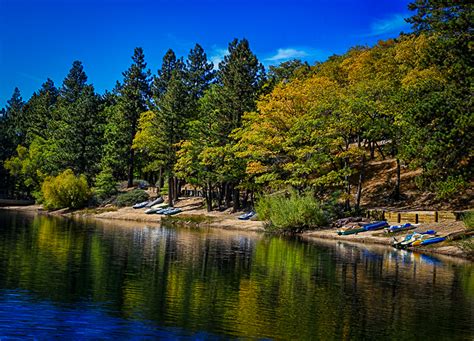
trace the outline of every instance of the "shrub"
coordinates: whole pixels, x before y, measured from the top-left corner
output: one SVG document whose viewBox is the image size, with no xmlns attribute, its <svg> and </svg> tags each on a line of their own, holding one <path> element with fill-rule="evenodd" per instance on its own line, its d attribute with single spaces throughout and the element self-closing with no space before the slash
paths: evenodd
<svg viewBox="0 0 474 341">
<path fill-rule="evenodd" d="M 307 192 L 301 195 L 293 191 L 286 195 L 281 193 L 262 197 L 257 201 L 256 209 L 259 219 L 266 221 L 266 230 L 274 232 L 290 233 L 299 232 L 303 230 L 324 226 L 328 224 L 328 214 L 323 208 L 319 201 L 314 197 L 313 193 Z"/>
<path fill-rule="evenodd" d="M 474 230 L 474 211 L 468 211 L 463 214 L 462 219 L 465 225 L 468 230 Z"/>
<path fill-rule="evenodd" d="M 87 181 L 84 175 L 75 176 L 72 170 L 68 169 L 62 173 L 55 177 L 47 177 L 44 181 L 41 187 L 44 207 L 47 209 L 56 209 L 69 207 L 70 208 L 79 208 L 84 207 L 91 195 L 91 192 L 87 183 Z"/>
<path fill-rule="evenodd" d="M 149 199 L 149 195 L 144 190 L 138 189 L 134 189 L 134 190 L 127 192 L 119 194 L 115 202 L 117 206 L 121 207 L 126 206 L 130 206 L 136 204 L 136 203 L 145 201 Z"/>
<path fill-rule="evenodd" d="M 101 202 L 106 199 L 118 193 L 117 187 L 117 183 L 114 178 L 112 174 L 112 169 L 103 169 L 97 176 L 95 180 L 94 194 L 97 198 L 99 202 Z"/>
<path fill-rule="evenodd" d="M 455 177 L 450 175 L 446 180 L 435 183 L 436 198 L 442 200 L 446 199 L 450 199 L 454 197 L 465 190 L 467 186 L 466 181 L 460 176 Z"/>
</svg>

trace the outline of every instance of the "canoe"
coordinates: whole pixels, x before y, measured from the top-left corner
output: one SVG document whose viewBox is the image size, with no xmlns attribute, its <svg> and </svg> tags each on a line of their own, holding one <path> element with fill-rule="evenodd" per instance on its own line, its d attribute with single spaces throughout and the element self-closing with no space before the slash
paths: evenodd
<svg viewBox="0 0 474 341">
<path fill-rule="evenodd" d="M 146 214 L 153 214 L 157 213 L 158 210 L 160 210 L 160 208 L 150 208 L 148 209 L 147 209 L 143 212 Z"/>
<path fill-rule="evenodd" d="M 433 238 L 433 236 L 429 234 L 423 234 L 422 236 L 415 241 L 410 244 L 409 246 L 413 247 L 421 245 L 422 242 L 430 238 Z"/>
<path fill-rule="evenodd" d="M 381 229 L 389 225 L 388 224 L 386 221 L 378 221 L 380 222 L 376 222 L 362 225 L 363 228 L 367 231 L 371 231 Z"/>
<path fill-rule="evenodd" d="M 158 198 L 154 200 L 149 202 L 146 206 L 148 208 L 150 208 L 155 205 L 160 204 L 164 202 L 164 199 L 162 197 L 158 197 Z"/>
<path fill-rule="evenodd" d="M 423 246 L 432 244 L 441 242 L 446 240 L 446 237 L 433 237 L 422 241 L 420 245 Z"/>
<path fill-rule="evenodd" d="M 245 213 L 239 216 L 238 219 L 241 220 L 247 220 L 254 216 L 257 213 L 253 211 L 251 211 L 246 213 Z"/>
<path fill-rule="evenodd" d="M 385 232 L 390 233 L 394 233 L 407 230 L 415 229 L 416 227 L 416 226 L 409 223 L 405 223 L 407 224 L 399 225 L 389 226 L 385 231 Z"/>
<path fill-rule="evenodd" d="M 149 201 L 144 201 L 146 202 L 137 203 L 131 207 L 135 208 L 133 209 L 138 209 L 146 207 L 148 205 Z"/>
<path fill-rule="evenodd" d="M 165 203 L 161 203 L 159 204 L 154 205 L 150 208 L 160 209 L 161 208 L 168 208 L 169 206 L 169 205 Z"/>
<path fill-rule="evenodd" d="M 183 211 L 179 208 L 170 208 L 172 209 L 168 209 L 164 212 L 161 214 L 168 215 L 174 215 Z"/>
<path fill-rule="evenodd" d="M 336 233 L 339 235 L 346 235 L 357 234 L 362 232 L 366 232 L 367 230 L 363 227 L 359 227 L 361 228 L 352 228 L 344 230 L 341 230 Z"/>
<path fill-rule="evenodd" d="M 394 238 L 394 242 L 392 244 L 393 247 L 398 248 L 406 248 L 412 245 L 412 243 L 413 243 L 421 238 L 425 235 L 433 235 L 437 233 L 433 230 L 429 230 L 424 232 L 418 233 L 419 232 L 414 232 L 405 236 L 401 241 L 399 241 Z"/>
</svg>

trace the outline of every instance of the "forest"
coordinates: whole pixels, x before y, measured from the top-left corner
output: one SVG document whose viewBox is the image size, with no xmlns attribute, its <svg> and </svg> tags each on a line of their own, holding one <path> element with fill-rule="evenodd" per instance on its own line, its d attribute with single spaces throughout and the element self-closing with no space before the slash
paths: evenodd
<svg viewBox="0 0 474 341">
<path fill-rule="evenodd" d="M 291 60 L 265 69 L 245 39 L 234 39 L 228 46 L 228 53 L 218 65 L 213 65 L 200 45 L 196 44 L 186 57 L 177 56 L 170 48 L 163 57 L 161 68 L 154 73 L 148 69 L 144 50 L 138 46 L 133 52 L 131 63 L 111 90 L 99 95 L 89 81 L 81 61 L 75 61 L 60 86 L 48 79 L 26 102 L 17 87 L 0 114 L 0 188 L 4 197 L 32 197 L 42 203 L 46 193 L 59 190 L 51 185 L 60 175 L 64 181 L 58 187 L 70 197 L 77 191 L 85 192 L 83 199 L 71 205 L 99 204 L 116 194 L 118 182 L 126 182 L 128 187 L 135 187 L 138 179 L 143 179 L 167 192 L 172 205 L 185 184 L 201 189 L 209 210 L 232 206 L 235 210 L 253 205 L 256 197 L 281 191 L 310 192 L 317 198 L 337 197 L 347 210 L 359 209 L 367 163 L 377 153 L 388 155 L 397 160 L 397 179 L 388 195 L 400 199 L 400 174 L 405 168 L 422 170 L 415 182 L 420 189 L 435 193 L 438 200 L 448 200 L 468 189 L 472 180 L 473 130 L 472 103 L 473 5 L 463 1 L 448 5 L 442 1 L 415 0 L 409 7 L 414 13 L 409 19 L 413 32 L 370 46 L 355 46 L 342 55 L 334 55 L 327 60 L 311 65 L 300 60 Z"/>
</svg>

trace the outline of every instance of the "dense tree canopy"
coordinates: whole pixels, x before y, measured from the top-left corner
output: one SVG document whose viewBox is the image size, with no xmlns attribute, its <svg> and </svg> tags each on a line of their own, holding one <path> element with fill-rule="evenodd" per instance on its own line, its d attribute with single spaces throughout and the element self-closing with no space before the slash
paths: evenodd
<svg viewBox="0 0 474 341">
<path fill-rule="evenodd" d="M 58 90 L 49 78 L 25 104 L 17 88 L 0 115 L 0 154 L 2 165 L 1 182 L 14 184 L 17 192 L 38 194 L 46 176 L 56 176 L 67 169 L 85 175 L 90 184 L 108 181 L 127 180 L 128 186 L 133 186 L 133 178 L 140 177 L 162 186 L 165 177 L 171 205 L 176 200 L 182 184 L 187 183 L 202 188 L 209 208 L 247 205 L 256 193 L 292 188 L 301 192 L 309 189 L 322 197 L 338 191 L 348 210 L 353 203 L 357 209 L 363 192 L 367 163 L 378 154 L 381 158 L 392 157 L 397 160 L 397 181 L 385 195 L 399 199 L 402 165 L 421 171 L 416 183 L 421 189 L 436 192 L 439 198 L 447 198 L 466 188 L 472 179 L 473 130 L 472 109 L 472 4 L 431 0 L 416 0 L 409 6 L 415 13 L 408 21 L 413 24 L 414 33 L 383 41 L 372 47 L 354 47 L 347 52 L 311 66 L 305 62 L 293 60 L 270 66 L 268 76 L 246 39 L 232 41 L 222 62 L 217 66 L 209 62 L 203 48 L 197 43 L 185 58 L 179 57 L 170 49 L 164 54 L 161 67 L 153 77 L 147 67 L 143 49 L 135 48 L 131 65 L 123 74 L 123 79 L 111 92 L 99 97 L 89 83 L 81 62 L 76 61 Z"/>
</svg>

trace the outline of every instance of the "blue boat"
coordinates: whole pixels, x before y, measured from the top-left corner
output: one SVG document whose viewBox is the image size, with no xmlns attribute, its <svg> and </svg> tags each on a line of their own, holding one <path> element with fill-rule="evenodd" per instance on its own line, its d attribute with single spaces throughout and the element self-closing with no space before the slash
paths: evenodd
<svg viewBox="0 0 474 341">
<path fill-rule="evenodd" d="M 250 211 L 248 212 L 243 214 L 238 217 L 239 220 L 248 220 L 256 214 L 256 212 L 254 211 Z"/>
<path fill-rule="evenodd" d="M 362 227 L 365 229 L 363 230 L 369 231 L 381 229 L 389 225 L 388 224 L 386 221 L 380 221 L 378 222 L 371 223 L 369 224 L 364 224 Z"/>
<path fill-rule="evenodd" d="M 149 201 L 145 201 L 145 202 L 138 203 L 132 206 L 134 209 L 138 209 L 146 207 L 148 205 Z"/>
<path fill-rule="evenodd" d="M 160 204 L 164 202 L 164 199 L 162 197 L 158 197 L 158 198 L 154 200 L 147 203 L 146 207 L 149 208 L 150 208 L 155 205 Z"/>
<path fill-rule="evenodd" d="M 169 209 L 168 209 L 164 212 L 161 214 L 168 215 L 174 215 L 183 211 L 179 208 L 171 208 Z"/>
<path fill-rule="evenodd" d="M 446 240 L 446 237 L 434 237 L 432 238 L 431 238 L 424 240 L 420 243 L 421 246 L 428 245 L 441 242 Z"/>
<path fill-rule="evenodd" d="M 416 228 L 417 227 L 409 223 L 406 223 L 402 225 L 396 225 L 388 227 L 386 231 L 388 233 L 393 233 Z"/>
</svg>

